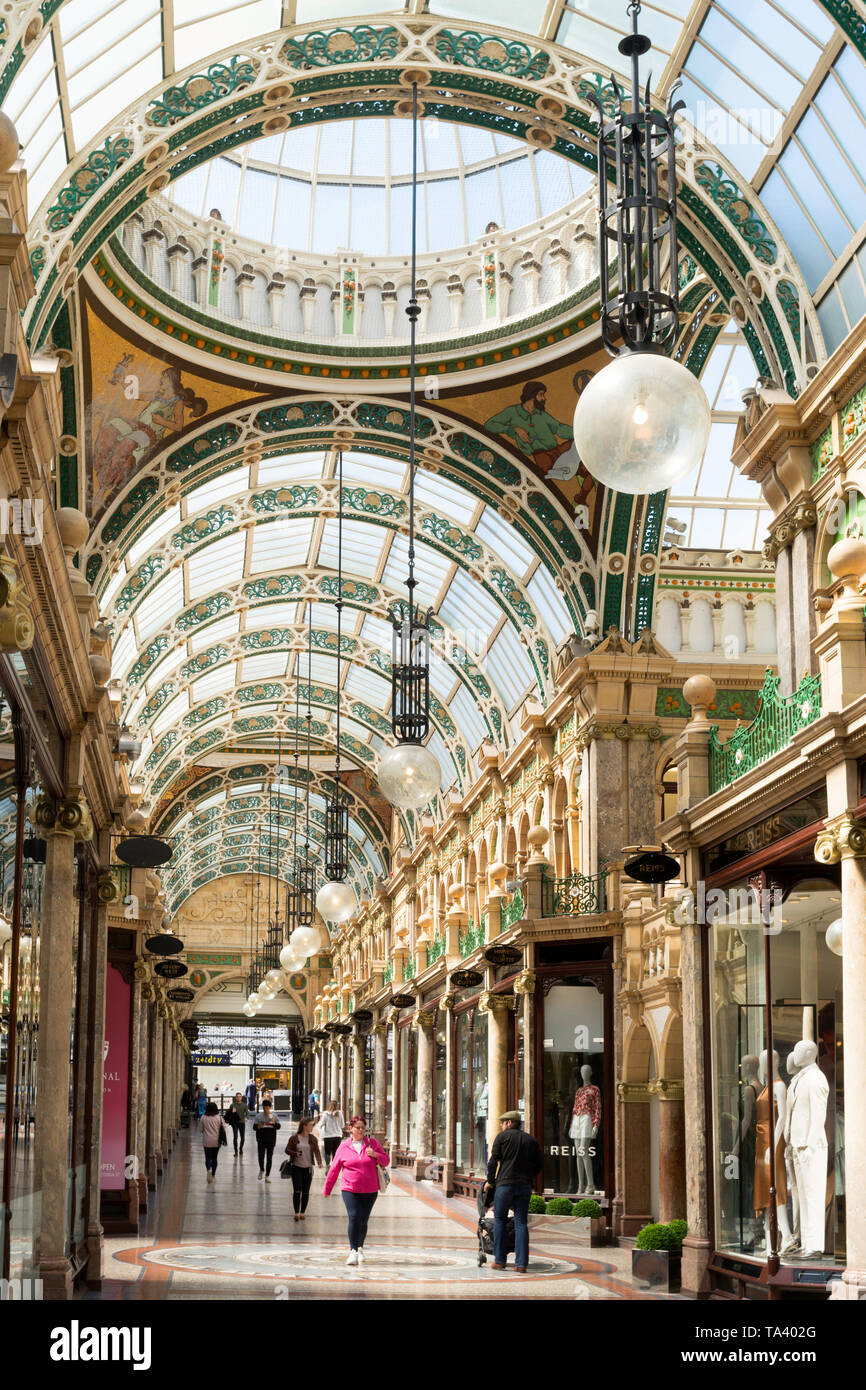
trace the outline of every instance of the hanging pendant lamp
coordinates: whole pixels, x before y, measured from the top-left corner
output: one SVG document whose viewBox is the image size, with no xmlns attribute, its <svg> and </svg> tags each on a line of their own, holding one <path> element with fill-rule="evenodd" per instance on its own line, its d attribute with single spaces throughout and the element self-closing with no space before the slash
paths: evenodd
<svg viewBox="0 0 866 1390">
<path fill-rule="evenodd" d="M 381 791 L 392 805 L 406 809 L 419 809 L 428 804 L 440 789 L 441 771 L 436 757 L 423 742 L 430 729 L 429 702 L 430 627 L 431 610 L 423 616 L 415 600 L 414 492 L 416 426 L 416 333 L 420 308 L 416 295 L 417 213 L 417 134 L 418 114 L 417 83 L 412 83 L 412 198 L 411 295 L 406 311 L 410 326 L 409 526 L 407 600 L 395 604 L 390 616 L 392 627 L 392 689 L 391 724 L 396 746 L 388 750 L 380 760 L 377 777 Z"/>
<path fill-rule="evenodd" d="M 338 452 L 338 580 L 336 610 L 337 615 L 336 696 L 336 750 L 333 795 L 326 800 L 324 832 L 324 873 L 326 881 L 319 890 L 316 899 L 316 908 L 326 923 L 340 924 L 348 921 L 357 909 L 357 897 L 351 884 L 346 881 L 350 873 L 349 850 L 349 811 L 340 781 L 341 753 L 341 704 L 342 580 L 343 480 L 343 453 Z"/>
<path fill-rule="evenodd" d="M 670 91 L 666 113 L 650 108 L 650 79 L 641 100 L 639 59 L 651 46 L 649 39 L 638 32 L 639 1 L 628 5 L 633 31 L 618 43 L 619 52 L 631 60 L 632 110 L 623 109 L 623 92 L 612 75 L 615 115 L 609 120 L 598 97 L 590 95 L 598 110 L 599 132 L 597 145 L 601 314 L 602 340 L 614 361 L 595 375 L 580 396 L 574 415 L 574 443 L 584 465 L 599 482 L 618 491 L 642 495 L 668 489 L 692 471 L 706 450 L 711 421 L 709 405 L 701 385 L 688 369 L 668 356 L 679 332 L 678 259 L 674 117 L 686 103 L 674 100 L 676 86 Z M 611 292 L 608 260 L 612 242 L 616 248 L 616 294 Z M 607 171 L 615 173 L 616 197 L 609 199 Z M 660 187 L 661 167 L 666 171 L 667 189 Z M 663 271 L 669 279 L 669 290 L 662 290 Z"/>
</svg>

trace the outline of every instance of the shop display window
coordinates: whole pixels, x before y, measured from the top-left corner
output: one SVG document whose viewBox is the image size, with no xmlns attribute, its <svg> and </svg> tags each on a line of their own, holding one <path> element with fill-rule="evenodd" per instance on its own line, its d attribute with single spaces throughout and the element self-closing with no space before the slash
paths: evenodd
<svg viewBox="0 0 866 1390">
<path fill-rule="evenodd" d="M 455 1018 L 458 1109 L 456 1129 L 456 1164 L 465 1171 L 479 1172 L 486 1169 L 488 1153 L 488 1017 L 476 1008 L 469 1008 L 458 1013 Z"/>
<path fill-rule="evenodd" d="M 434 1129 L 435 1151 L 436 1157 L 444 1161 L 446 1140 L 446 1105 L 447 1085 L 446 1040 L 445 1027 L 443 1023 L 436 1031 L 434 1041 Z"/>
<path fill-rule="evenodd" d="M 762 1257 L 768 1253 L 771 1133 L 773 1138 L 778 1245 L 782 1263 L 810 1265 L 845 1261 L 844 1056 L 842 1021 L 842 959 L 833 949 L 835 932 L 829 930 L 841 913 L 841 889 L 830 879 L 793 879 L 780 875 L 773 907 L 763 922 L 753 883 L 724 890 L 724 906 L 709 925 L 711 957 L 714 1150 L 715 1154 L 716 1242 L 718 1250 Z M 766 999 L 772 999 L 773 1063 L 768 1067 Z M 765 964 L 765 942 L 769 950 L 769 982 Z"/>
<path fill-rule="evenodd" d="M 544 1191 L 573 1195 L 598 1195 L 604 1191 L 604 1155 L 605 1133 L 613 1118 L 605 1113 L 606 1059 L 605 1054 L 604 995 L 595 984 L 576 976 L 556 979 L 544 993 L 541 1042 L 543 1106 L 542 1145 L 544 1158 L 543 1181 Z"/>
</svg>

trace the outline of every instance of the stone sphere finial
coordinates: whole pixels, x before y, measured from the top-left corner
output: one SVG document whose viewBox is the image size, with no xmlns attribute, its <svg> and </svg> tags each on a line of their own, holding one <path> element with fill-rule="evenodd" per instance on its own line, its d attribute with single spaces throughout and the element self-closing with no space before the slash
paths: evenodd
<svg viewBox="0 0 866 1390">
<path fill-rule="evenodd" d="M 710 676 L 703 674 L 697 674 L 688 678 L 683 685 L 683 696 L 692 708 L 692 715 L 693 719 L 705 720 L 707 707 L 713 702 L 716 692 L 716 684 Z"/>
<path fill-rule="evenodd" d="M 59 532 L 64 549 L 69 555 L 73 555 L 83 547 L 89 537 L 89 524 L 85 515 L 76 508 L 68 507 L 60 507 L 56 513 L 56 518 Z"/>
<path fill-rule="evenodd" d="M 17 131 L 13 123 L 5 113 L 0 112 L 0 172 L 8 172 L 18 158 L 20 143 Z"/>
<path fill-rule="evenodd" d="M 827 565 L 835 579 L 859 581 L 866 572 L 866 539 L 859 537 L 845 537 L 834 544 L 830 549 L 827 556 Z"/>
</svg>

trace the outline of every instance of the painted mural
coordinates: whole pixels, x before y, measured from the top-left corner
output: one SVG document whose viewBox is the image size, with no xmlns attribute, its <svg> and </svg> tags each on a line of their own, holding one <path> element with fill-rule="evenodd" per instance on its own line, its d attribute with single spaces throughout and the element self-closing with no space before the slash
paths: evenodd
<svg viewBox="0 0 866 1390">
<path fill-rule="evenodd" d="M 89 369 L 86 385 L 86 420 L 89 467 L 89 511 L 96 518 L 152 452 L 204 418 L 253 397 L 254 393 L 239 385 L 199 375 L 180 363 L 148 351 L 112 329 L 88 306 L 86 316 Z"/>
</svg>

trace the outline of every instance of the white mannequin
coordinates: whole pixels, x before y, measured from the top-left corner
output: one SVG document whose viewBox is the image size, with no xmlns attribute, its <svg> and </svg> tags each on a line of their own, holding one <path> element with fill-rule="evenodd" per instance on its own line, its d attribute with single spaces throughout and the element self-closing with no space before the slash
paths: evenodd
<svg viewBox="0 0 866 1390">
<path fill-rule="evenodd" d="M 773 1078 L 772 1089 L 777 1117 L 773 1131 L 773 1148 L 776 1153 L 783 1135 L 787 1110 L 787 1089 L 779 1074 L 779 1054 L 773 1050 Z M 792 1233 L 789 1226 L 786 1202 L 777 1203 L 776 1208 L 779 1237 L 782 1252 L 790 1251 L 794 1245 Z M 759 1078 L 764 1086 L 768 1085 L 767 1053 L 765 1049 L 760 1055 L 759 1064 Z M 770 1249 L 769 1207 L 764 1207 L 764 1224 L 765 1248 Z M 770 1151 L 769 1147 L 761 1154 L 757 1154 L 757 1160 L 769 1167 L 770 1159 Z M 771 1123 L 774 1107 L 770 1107 Z M 777 1170 L 776 1174 L 777 1188 L 779 1175 Z"/>
<path fill-rule="evenodd" d="M 785 1166 L 788 1184 L 788 1189 L 791 1196 L 791 1216 L 792 1238 L 795 1243 L 792 1248 L 797 1249 L 800 1244 L 800 1210 L 799 1195 L 795 1177 L 792 1147 L 786 1136 L 785 1151 Z M 795 1079 L 800 1070 L 794 1059 L 794 1049 L 787 1057 L 785 1065 L 790 1081 L 787 1097 L 787 1109 L 789 1118 L 796 1087 Z"/>
<path fill-rule="evenodd" d="M 799 1071 L 791 1087 L 790 1100 L 784 1130 L 785 1138 L 792 1151 L 794 1175 L 800 1210 L 802 1258 L 822 1258 L 824 1249 L 825 1201 L 827 1169 L 827 1143 L 825 1126 L 829 1091 L 828 1082 L 817 1065 L 818 1048 L 814 1042 L 803 1039 L 794 1047 L 793 1060 Z"/>
<path fill-rule="evenodd" d="M 591 1193 L 595 1191 L 592 1156 L 587 1152 L 598 1131 L 598 1126 L 593 1123 L 590 1115 L 586 1114 L 576 1115 L 572 1114 L 568 1135 L 574 1144 L 578 1179 L 577 1194 Z M 580 1069 L 582 1085 L 577 1095 L 585 1088 L 592 1085 L 592 1068 L 585 1064 Z"/>
</svg>

